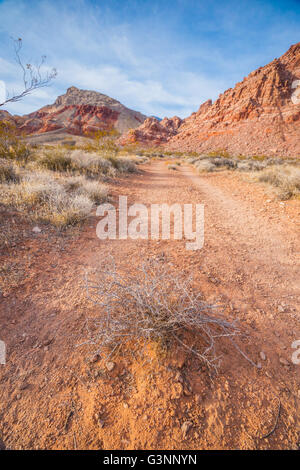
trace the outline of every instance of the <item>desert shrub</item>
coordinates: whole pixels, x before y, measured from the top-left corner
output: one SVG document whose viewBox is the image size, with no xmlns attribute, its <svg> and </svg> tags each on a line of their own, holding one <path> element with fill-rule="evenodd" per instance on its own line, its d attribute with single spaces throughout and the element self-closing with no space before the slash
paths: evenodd
<svg viewBox="0 0 300 470">
<path fill-rule="evenodd" d="M 77 190 L 78 193 L 88 197 L 89 199 L 95 203 L 100 203 L 106 200 L 107 200 L 108 194 L 108 188 L 103 184 L 96 181 L 92 181 L 85 179 L 87 178 L 82 178 L 80 182 L 80 184 Z"/>
<path fill-rule="evenodd" d="M 16 201 L 17 205 L 25 205 L 30 206 L 39 205 L 43 205 L 49 202 L 55 195 L 60 193 L 63 189 L 59 183 L 50 175 L 46 173 L 41 173 L 33 172 L 24 175 L 20 183 L 13 189 L 16 196 Z"/>
<path fill-rule="evenodd" d="M 59 172 L 65 172 L 72 169 L 72 160 L 66 150 L 62 149 L 53 149 L 51 150 L 47 150 L 38 161 L 39 166 L 46 169 Z"/>
<path fill-rule="evenodd" d="M 216 352 L 216 338 L 233 335 L 237 331 L 234 326 L 215 313 L 215 308 L 202 300 L 199 292 L 194 288 L 192 278 L 182 274 L 177 274 L 170 270 L 165 264 L 151 261 L 140 265 L 134 274 L 116 268 L 113 257 L 102 262 L 98 269 L 90 271 L 86 276 L 86 287 L 88 297 L 100 307 L 100 315 L 90 320 L 93 324 L 88 330 L 92 333 L 88 341 L 99 346 L 100 351 L 104 352 L 106 348 L 114 350 L 128 341 L 146 343 L 153 341 L 160 344 L 169 345 L 173 340 L 179 346 L 187 350 L 210 367 L 216 367 L 218 358 Z M 190 333 L 196 336 L 197 340 L 194 348 L 189 347 L 182 339 L 183 333 Z"/>
<path fill-rule="evenodd" d="M 49 200 L 49 206 L 44 214 L 42 211 L 40 218 L 43 220 L 48 221 L 58 227 L 62 227 L 77 224 L 89 215 L 93 206 L 93 202 L 86 196 L 81 194 L 67 195 L 62 192 L 58 193 L 53 193 Z"/>
<path fill-rule="evenodd" d="M 198 171 L 201 172 L 211 172 L 216 171 L 217 168 L 216 165 L 208 160 L 197 160 L 194 164 Z"/>
<path fill-rule="evenodd" d="M 237 163 L 237 169 L 240 171 L 258 171 L 263 169 L 267 166 L 266 165 L 265 163 L 260 161 L 246 160 L 242 160 Z"/>
<path fill-rule="evenodd" d="M 16 182 L 19 178 L 12 164 L 3 159 L 0 159 L 0 183 Z"/>
<path fill-rule="evenodd" d="M 286 200 L 292 197 L 300 195 L 300 169 L 292 166 L 278 167 L 277 166 L 272 168 L 267 169 L 260 173 L 258 180 L 269 184 L 277 188 L 280 199 Z"/>
<path fill-rule="evenodd" d="M 269 158 L 270 157 L 268 157 L 265 155 L 253 155 L 251 158 L 254 160 L 259 161 L 263 161 Z"/>
<path fill-rule="evenodd" d="M 218 167 L 224 167 L 230 169 L 234 169 L 236 166 L 236 162 L 232 159 L 231 159 L 224 157 L 215 157 L 210 159 L 211 163 Z"/>
<path fill-rule="evenodd" d="M 177 168 L 176 164 L 169 164 L 168 167 L 169 170 L 177 170 Z"/>
<path fill-rule="evenodd" d="M 19 135 L 18 136 L 16 127 L 12 124 L 6 121 L 0 121 L 0 158 L 3 158 L 13 160 L 17 162 L 26 162 L 30 156 L 30 152 L 29 147 L 24 141 L 23 137 Z"/>
<path fill-rule="evenodd" d="M 110 160 L 101 156 L 97 152 L 92 152 L 88 153 L 82 150 L 76 150 L 71 153 L 72 166 L 73 170 L 78 170 L 76 171 L 80 173 L 85 174 L 89 177 L 95 177 L 99 176 L 104 175 L 114 176 L 113 166 Z"/>
<path fill-rule="evenodd" d="M 1 184 L 0 201 L 1 203 L 21 210 L 27 212 L 32 219 L 45 221 L 62 228 L 69 225 L 77 224 L 89 215 L 94 204 L 102 202 L 107 199 L 108 191 L 106 186 L 101 183 L 89 180 L 83 176 L 75 177 L 56 177 L 49 172 L 25 171 L 20 180 L 9 184 Z"/>
<path fill-rule="evenodd" d="M 137 154 L 133 155 L 127 155 L 126 158 L 130 159 L 130 161 L 134 163 L 136 165 L 145 164 L 143 163 L 148 163 L 150 161 L 149 157 L 144 156 L 142 155 Z M 121 155 L 120 156 L 121 158 Z"/>
<path fill-rule="evenodd" d="M 208 155 L 210 157 L 221 157 L 228 158 L 230 156 L 228 151 L 223 149 L 219 149 L 221 150 L 217 150 L 209 152 Z"/>
<path fill-rule="evenodd" d="M 112 156 L 112 155 L 107 157 L 108 161 L 110 161 L 113 167 L 120 172 L 124 172 L 133 173 L 137 171 L 136 165 L 132 159 L 126 157 L 122 157 Z"/>
</svg>

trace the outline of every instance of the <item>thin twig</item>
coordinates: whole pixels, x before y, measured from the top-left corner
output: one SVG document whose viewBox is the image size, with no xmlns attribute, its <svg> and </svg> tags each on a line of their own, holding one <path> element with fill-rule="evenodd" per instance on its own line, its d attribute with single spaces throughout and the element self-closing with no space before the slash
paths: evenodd
<svg viewBox="0 0 300 470">
<path fill-rule="evenodd" d="M 269 437 L 275 430 L 277 426 L 280 414 L 281 408 L 281 402 L 279 398 L 277 396 L 278 402 L 278 409 L 275 422 L 273 427 L 270 432 L 269 432 L 261 437 L 261 439 L 264 439 Z"/>
</svg>

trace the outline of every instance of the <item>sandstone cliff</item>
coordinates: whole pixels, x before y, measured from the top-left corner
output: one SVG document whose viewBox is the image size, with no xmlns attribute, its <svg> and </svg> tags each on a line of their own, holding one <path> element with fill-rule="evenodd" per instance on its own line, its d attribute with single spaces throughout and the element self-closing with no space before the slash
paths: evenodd
<svg viewBox="0 0 300 470">
<path fill-rule="evenodd" d="M 122 142 L 136 141 L 148 145 L 163 145 L 168 149 L 172 150 L 204 152 L 218 150 L 226 150 L 233 154 L 240 154 L 251 155 L 256 154 L 300 156 L 300 43 L 294 45 L 281 57 L 251 73 L 233 88 L 226 91 L 213 103 L 209 100 L 202 104 L 197 112 L 180 122 L 178 126 L 171 129 L 163 125 L 164 120 L 158 124 L 148 120 L 129 135 L 123 137 Z"/>
</svg>

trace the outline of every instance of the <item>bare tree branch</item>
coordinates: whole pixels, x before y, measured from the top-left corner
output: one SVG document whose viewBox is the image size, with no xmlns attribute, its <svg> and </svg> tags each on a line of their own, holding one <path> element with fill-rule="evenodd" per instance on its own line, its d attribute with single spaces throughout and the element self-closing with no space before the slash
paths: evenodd
<svg viewBox="0 0 300 470">
<path fill-rule="evenodd" d="M 18 102 L 26 96 L 32 93 L 34 90 L 48 86 L 52 80 L 56 78 L 57 74 L 57 70 L 54 68 L 44 74 L 43 75 L 41 69 L 44 64 L 46 59 L 45 55 L 42 56 L 39 65 L 34 65 L 28 62 L 25 66 L 22 61 L 20 53 L 22 48 L 22 38 L 13 39 L 14 45 L 15 58 L 16 62 L 20 67 L 22 71 L 23 79 L 23 84 L 24 88 L 23 91 L 17 94 L 12 93 L 12 96 L 7 95 L 7 96 L 4 102 L 0 103 L 0 107 L 8 103 L 13 102 Z"/>
</svg>

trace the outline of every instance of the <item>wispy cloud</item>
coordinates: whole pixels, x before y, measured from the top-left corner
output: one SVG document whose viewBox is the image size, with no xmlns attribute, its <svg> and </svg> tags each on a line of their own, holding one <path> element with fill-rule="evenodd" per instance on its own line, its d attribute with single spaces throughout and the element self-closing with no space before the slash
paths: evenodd
<svg viewBox="0 0 300 470">
<path fill-rule="evenodd" d="M 58 76 L 52 86 L 8 107 L 10 111 L 20 114 L 30 112 L 54 100 L 57 95 L 65 92 L 68 87 L 74 85 L 82 88 L 93 89 L 109 95 L 125 104 L 146 114 L 186 116 L 199 107 L 200 103 L 209 98 L 216 99 L 219 93 L 232 86 L 255 68 L 266 63 L 284 52 L 297 38 L 300 10 L 299 2 L 277 0 L 276 5 L 271 0 L 263 1 L 230 0 L 225 3 L 196 0 L 134 1 L 103 0 L 97 3 L 88 0 L 58 1 L 3 0 L 0 4 L 1 23 L 0 28 L 0 79 L 4 80 L 10 89 L 20 87 L 20 74 L 14 62 L 10 36 L 22 37 L 24 41 L 24 56 L 28 60 L 37 61 L 40 55 L 46 53 L 50 65 L 58 68 Z"/>
</svg>

